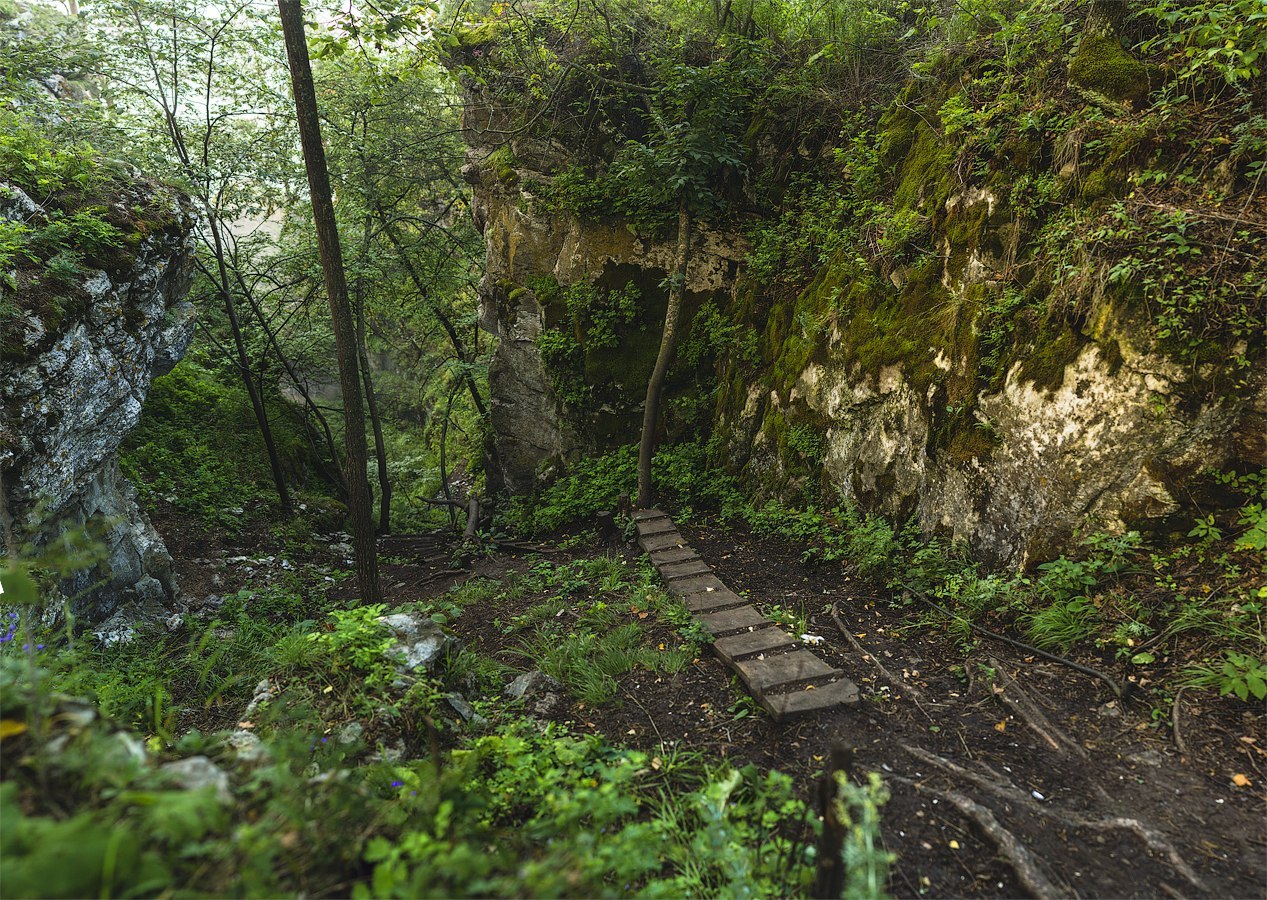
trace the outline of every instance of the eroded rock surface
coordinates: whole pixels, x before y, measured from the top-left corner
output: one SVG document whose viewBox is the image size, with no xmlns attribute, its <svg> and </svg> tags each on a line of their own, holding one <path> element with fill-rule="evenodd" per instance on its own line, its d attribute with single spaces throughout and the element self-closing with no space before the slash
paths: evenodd
<svg viewBox="0 0 1267 900">
<path fill-rule="evenodd" d="M 185 299 L 193 268 L 192 217 L 182 198 L 154 193 L 144 199 L 170 206 L 161 217 L 162 225 L 143 236 L 116 271 L 90 271 L 79 284 L 67 286 L 66 314 L 60 322 L 28 311 L 19 324 L 23 328 L 21 348 L 0 360 L 0 481 L 3 485 L 4 526 L 14 544 L 30 538 L 41 547 L 60 534 L 84 530 L 104 544 L 105 560 L 95 568 L 66 578 L 61 587 L 80 623 L 105 624 L 103 632 L 124 637 L 132 620 L 167 616 L 180 605 L 167 548 L 136 500 L 135 491 L 119 471 L 117 451 L 126 434 L 137 425 L 152 379 L 170 370 L 185 352 L 194 331 L 194 308 Z M 0 216 L 28 216 L 31 201 L 15 188 L 0 189 Z"/>
</svg>

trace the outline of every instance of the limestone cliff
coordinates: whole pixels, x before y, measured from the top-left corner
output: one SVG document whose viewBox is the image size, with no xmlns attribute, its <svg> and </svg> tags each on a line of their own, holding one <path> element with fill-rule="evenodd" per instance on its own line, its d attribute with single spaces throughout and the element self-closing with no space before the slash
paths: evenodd
<svg viewBox="0 0 1267 900">
<path fill-rule="evenodd" d="M 137 503 L 134 488 L 121 476 L 116 453 L 125 435 L 137 424 L 152 378 L 170 370 L 184 353 L 194 330 L 194 307 L 184 300 L 192 274 L 192 216 L 185 200 L 163 189 L 139 185 L 113 202 L 123 211 L 147 210 L 147 225 L 130 235 L 126 250 L 114 255 L 103 269 L 91 270 L 60 288 L 54 303 L 19 303 L 20 317 L 9 321 L 21 334 L 7 336 L 0 372 L 0 472 L 5 530 L 15 549 L 27 539 L 38 549 L 58 534 L 82 528 L 104 541 L 105 559 L 96 569 L 70 575 L 60 586 L 80 621 L 96 624 L 116 616 L 116 622 L 168 613 L 179 605 L 178 591 L 165 545 Z M 0 215 L 28 217 L 38 209 L 19 189 L 0 183 Z"/>
<path fill-rule="evenodd" d="M 673 266 L 674 242 L 641 236 L 623 221 L 598 222 L 537 211 L 531 189 L 568 160 L 558 146 L 528 136 L 515 140 L 509 150 L 478 104 L 470 106 L 464 125 L 469 157 L 463 174 L 474 187 L 474 214 L 487 244 L 487 267 L 480 286 L 482 328 L 500 339 L 490 368 L 491 418 L 497 465 L 490 473 L 496 485 L 520 493 L 532 491 L 556 464 L 627 441 L 640 418 L 646 382 L 654 362 L 667 296 L 661 283 Z M 583 395 L 568 397 L 557 368 L 542 357 L 541 340 L 546 331 L 563 323 L 569 314 L 559 288 L 596 284 L 600 290 L 618 289 L 633 281 L 640 287 L 640 303 L 636 321 L 624 323 L 618 347 L 589 349 L 575 374 L 586 382 Z M 743 238 L 703 229 L 696 237 L 687 274 L 688 308 L 696 310 L 706 298 L 730 293 L 746 248 Z M 669 390 L 669 397 L 682 395 L 685 387 L 680 378 Z"/>
</svg>

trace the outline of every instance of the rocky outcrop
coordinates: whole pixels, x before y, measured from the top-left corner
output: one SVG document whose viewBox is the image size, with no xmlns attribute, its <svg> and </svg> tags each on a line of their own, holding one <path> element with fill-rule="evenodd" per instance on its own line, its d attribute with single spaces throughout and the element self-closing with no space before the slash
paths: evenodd
<svg viewBox="0 0 1267 900">
<path fill-rule="evenodd" d="M 1203 281 L 1178 255 L 1130 249 L 1154 240 L 1191 241 L 1202 215 L 1180 216 L 1188 233 L 1154 220 L 1123 237 L 1130 220 L 1152 207 L 1130 207 L 1131 168 L 1158 151 L 1135 131 L 1107 129 L 1099 145 L 1119 141 L 1109 162 L 1086 151 L 1087 134 L 1077 129 L 1049 144 L 1030 134 L 969 161 L 938 121 L 948 90 L 934 80 L 910 83 L 879 117 L 871 155 L 802 152 L 795 166 L 833 156 L 843 165 L 812 168 L 852 211 L 842 217 L 836 203 L 766 213 L 823 214 L 842 242 L 786 277 L 766 263 L 760 278 L 747 270 L 745 242 L 736 234 L 706 233 L 694 251 L 690 290 L 717 303 L 711 358 L 682 363 L 711 369 L 695 395 L 678 395 L 707 417 L 692 436 L 719 438 L 714 463 L 738 475 L 750 493 L 835 503 L 842 499 L 967 545 L 979 559 L 1004 567 L 1058 556 L 1094 530 L 1189 531 L 1192 518 L 1229 505 L 1208 470 L 1244 471 L 1267 464 L 1267 369 L 1263 369 L 1262 291 L 1229 289 L 1215 299 L 1219 286 L 1262 284 L 1251 251 L 1212 267 L 1223 285 Z M 467 104 L 468 174 L 489 257 L 482 290 L 484 327 L 502 338 L 492 372 L 493 428 L 506 488 L 525 493 L 541 482 L 544 466 L 579 452 L 637 441 L 638 422 L 624 414 L 641 406 L 645 382 L 621 376 L 641 369 L 635 353 L 574 355 L 572 388 L 564 394 L 541 347 L 546 330 L 583 332 L 576 316 L 532 287 L 541 276 L 558 285 L 655 284 L 672 265 L 670 243 L 645 239 L 621 218 L 580 219 L 536 196 L 558 174 L 600 170 L 613 145 L 563 147 L 499 115 L 475 84 Z M 1209 308 L 1174 312 L 1167 327 L 1146 290 L 1154 284 L 1180 283 Z M 621 348 L 635 348 L 649 326 L 658 333 L 654 292 L 642 292 L 649 313 L 619 334 Z M 779 117 L 769 109 L 748 131 L 753 172 L 771 162 L 760 133 Z M 1227 194 L 1247 170 L 1243 159 L 1213 167 L 1211 194 Z M 1100 85 L 1091 101 L 1129 118 L 1128 92 Z M 791 218 L 759 227 L 809 241 Z M 1187 348 L 1167 335 L 1175 321 L 1194 330 Z M 1227 233 L 1204 235 L 1207 252 L 1226 252 Z M 616 384 L 598 404 L 594 386 Z M 1085 72 L 1075 67 L 1069 81 L 1086 86 Z"/>
<path fill-rule="evenodd" d="M 803 403 L 827 422 L 822 475 L 833 492 L 899 521 L 914 517 L 926 533 L 938 533 L 969 546 L 979 558 L 997 565 L 1021 565 L 1050 558 L 1066 550 L 1074 538 L 1096 528 L 1119 533 L 1130 528 L 1190 527 L 1195 489 L 1202 471 L 1263 464 L 1267 437 L 1267 387 L 1259 377 L 1253 390 L 1239 398 L 1213 397 L 1190 406 L 1184 399 L 1190 384 L 1182 367 L 1146 353 L 1110 367 L 1098 345 L 1089 343 L 1064 369 L 1059 385 L 1048 389 L 1023 378 L 1019 362 L 1012 367 L 1000 392 L 983 392 L 977 400 L 975 428 L 985 436 L 976 452 L 934 447 L 939 408 L 936 391 L 919 391 L 899 366 L 887 367 L 874 375 L 851 369 L 847 355 L 829 355 L 803 370 L 788 398 L 754 385 L 743 412 L 731 426 L 731 446 L 742 452 L 755 479 L 770 486 L 786 476 L 786 464 L 775 439 L 761 424 Z"/>
<path fill-rule="evenodd" d="M 184 299 L 192 276 L 192 216 L 184 199 L 147 186 L 119 202 L 130 208 L 162 209 L 145 233 L 131 236 L 130 249 L 105 270 L 89 271 L 52 306 L 60 317 L 36 312 L 30 304 L 15 323 L 22 331 L 18 345 L 8 343 L 0 369 L 0 398 L 4 399 L 0 424 L 0 472 L 6 540 L 16 547 L 29 539 L 37 550 L 59 535 L 84 532 L 101 546 L 104 559 L 91 570 L 70 573 L 60 586 L 80 622 L 99 624 L 113 618 L 119 629 L 125 620 L 170 613 L 180 603 L 169 554 L 119 469 L 117 451 L 124 437 L 137 424 L 152 378 L 170 370 L 184 353 L 194 330 L 194 308 Z M 21 214 L 32 202 L 15 188 L 4 188 L 0 215 Z"/>
<path fill-rule="evenodd" d="M 534 192 L 568 161 L 565 152 L 550 142 L 524 135 L 507 145 L 482 104 L 469 105 L 463 127 L 469 150 L 464 175 L 474 188 L 474 216 L 487 245 L 487 268 L 480 285 L 480 326 L 500 339 L 490 368 L 491 422 L 496 451 L 491 473 L 494 483 L 516 493 L 529 493 L 550 475 L 553 465 L 614 444 L 596 433 L 596 417 L 615 418 L 621 425 L 607 425 L 605 436 L 620 435 L 614 443 L 628 442 L 627 430 L 639 416 L 667 296 L 660 283 L 674 267 L 675 241 L 640 236 L 623 221 L 599 222 L 541 211 Z M 619 390 L 590 408 L 568 408 L 544 362 L 539 344 L 542 333 L 562 315 L 531 286 L 541 275 L 563 287 L 587 282 L 622 288 L 633 273 L 642 285 L 648 339 L 639 342 L 638 353 L 614 354 L 605 367 L 618 370 L 626 386 L 641 383 L 642 391 Z M 694 242 L 687 274 L 688 290 L 695 300 L 730 290 L 747 245 L 740 237 L 702 229 Z"/>
</svg>

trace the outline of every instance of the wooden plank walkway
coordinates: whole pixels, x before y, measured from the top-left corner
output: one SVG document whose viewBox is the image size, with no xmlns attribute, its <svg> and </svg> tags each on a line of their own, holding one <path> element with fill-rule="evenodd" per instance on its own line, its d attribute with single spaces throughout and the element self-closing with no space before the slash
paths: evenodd
<svg viewBox="0 0 1267 900">
<path fill-rule="evenodd" d="M 858 686 L 844 677 L 842 671 L 829 666 L 758 612 L 748 601 L 727 588 L 682 537 L 670 517 L 658 509 L 636 510 L 634 514 L 639 543 L 666 583 L 668 591 L 681 600 L 705 629 L 714 636 L 713 652 L 738 675 L 753 696 L 775 721 L 843 705 L 856 705 L 859 701 Z"/>
</svg>

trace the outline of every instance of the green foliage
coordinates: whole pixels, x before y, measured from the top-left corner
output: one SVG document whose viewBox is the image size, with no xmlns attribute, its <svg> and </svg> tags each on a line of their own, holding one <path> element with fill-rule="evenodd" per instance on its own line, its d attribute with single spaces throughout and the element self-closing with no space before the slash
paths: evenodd
<svg viewBox="0 0 1267 900">
<path fill-rule="evenodd" d="M 1150 49 L 1159 48 L 1181 60 L 1181 76 L 1199 83 L 1211 77 L 1220 77 L 1230 84 L 1246 84 L 1259 77 L 1267 60 L 1267 12 L 1258 0 L 1223 0 L 1219 2 L 1181 2 L 1177 0 L 1162 0 L 1138 11 L 1137 16 L 1153 18 L 1163 29 L 1145 45 Z"/>
<path fill-rule="evenodd" d="M 756 364 L 759 360 L 756 331 L 725 314 L 716 303 L 710 300 L 704 303 L 692 319 L 690 332 L 677 350 L 677 357 L 681 364 L 691 368 L 696 368 L 709 359 L 722 359 L 733 365 Z"/>
<path fill-rule="evenodd" d="M 1145 99 L 1148 89 L 1147 72 L 1143 64 L 1129 54 L 1112 34 L 1092 33 L 1083 37 L 1069 67 L 1070 81 L 1118 100 L 1129 100 L 1138 105 Z"/>
<path fill-rule="evenodd" d="M 88 195 L 101 188 L 107 177 L 107 173 L 92 147 L 85 142 L 67 143 L 58 141 L 37 123 L 26 118 L 16 111 L 0 108 L 0 171 L 5 172 L 5 179 L 24 191 L 39 203 L 67 191 Z"/>
<path fill-rule="evenodd" d="M 95 202 L 106 192 L 110 177 L 91 146 L 84 142 L 66 142 L 21 110 L 0 108 L 0 172 L 10 185 L 23 191 L 44 210 L 26 218 L 0 219 L 0 327 L 18 314 L 18 305 L 47 319 L 45 327 L 56 327 L 66 310 L 65 284 L 83 272 L 87 261 L 101 259 L 107 252 L 123 246 L 124 232 L 107 219 L 107 209 Z M 27 276 L 20 286 L 13 270 L 24 270 Z M 52 284 L 41 290 L 40 282 L 46 276 Z M 40 297 L 50 289 L 54 295 Z"/>
<path fill-rule="evenodd" d="M 877 839 L 880 833 L 880 809 L 891 796 L 878 773 L 868 773 L 866 785 L 854 785 L 843 772 L 835 772 L 836 794 L 833 800 L 836 817 L 845 832 L 841 855 L 846 878 L 843 897 L 853 900 L 884 897 L 890 867 L 896 859 L 896 854 L 885 851 Z"/>
<path fill-rule="evenodd" d="M 1100 624 L 1100 618 L 1094 603 L 1087 597 L 1080 596 L 1065 600 L 1059 600 L 1029 616 L 1027 620 L 1027 633 L 1037 646 L 1047 649 L 1067 649 L 1088 639 L 1096 633 Z"/>
<path fill-rule="evenodd" d="M 330 613 L 331 630 L 314 632 L 308 637 L 322 649 L 336 668 L 349 668 L 365 678 L 366 684 L 372 687 L 381 687 L 394 679 L 395 671 L 387 652 L 394 641 L 390 629 L 380 621 L 386 610 L 385 604 L 371 604 L 344 610 L 336 610 Z"/>
<path fill-rule="evenodd" d="M 651 610 L 683 628 L 691 621 L 685 610 L 645 580 L 635 589 L 619 557 L 604 557 L 557 566 L 544 562 L 536 564 L 528 576 L 518 579 L 509 589 L 526 608 L 503 629 L 508 633 L 526 632 L 519 652 L 541 671 L 559 681 L 575 698 L 595 707 L 619 697 L 618 679 L 639 667 L 666 674 L 677 673 L 699 653 L 700 634 L 684 631 L 674 647 L 665 641 L 651 642 L 643 623 Z M 529 596 L 539 601 L 528 606 Z"/>
<path fill-rule="evenodd" d="M 1235 694 L 1241 701 L 1247 701 L 1251 695 L 1259 702 L 1267 698 L 1267 662 L 1249 655 L 1227 650 L 1223 661 L 1217 668 L 1210 666 L 1196 666 L 1187 672 L 1187 684 L 1198 687 L 1217 688 L 1221 696 Z"/>
<path fill-rule="evenodd" d="M 454 761 L 458 768 L 437 785 L 426 769 L 402 773 L 399 803 L 411 824 L 396 842 L 375 837 L 367 846 L 366 858 L 375 868 L 369 884 L 359 888 L 355 896 L 424 897 L 471 893 L 487 896 L 603 895 L 635 889 L 651 897 L 740 890 L 747 896 L 779 896 L 804 887 L 812 873 L 808 845 L 778 831 L 800 836 L 805 809 L 785 775 L 760 776 L 753 768 L 736 771 L 705 766 L 699 758 L 683 754 L 663 759 L 638 751 L 614 749 L 596 737 L 574 738 L 550 724 L 543 728 L 523 725 L 481 739 Z"/>
<path fill-rule="evenodd" d="M 89 655 L 41 657 L 56 669 L 33 674 L 26 657 L 0 652 L 0 714 L 5 722 L 0 827 L 6 850 L 0 868 L 7 890 L 15 895 L 66 896 L 204 892 L 220 895 L 349 894 L 356 896 L 538 896 L 611 894 L 785 896 L 804 893 L 813 877 L 816 821 L 790 777 L 749 767 L 737 770 L 669 745 L 656 754 L 614 746 L 598 735 L 575 736 L 557 725 L 519 718 L 501 704 L 475 703 L 497 719 L 479 735 L 459 730 L 439 751 L 441 756 L 385 762 L 363 756 L 359 744 L 330 736 L 334 726 L 378 694 L 372 673 L 386 664 L 379 606 L 335 611 L 324 626 L 309 620 L 287 625 L 250 621 L 256 598 L 237 596 L 221 611 L 234 622 L 212 621 L 188 634 L 153 636 Z M 243 684 L 283 671 L 278 647 L 319 647 L 316 670 L 292 659 L 284 688 L 246 724 L 263 739 L 262 755 L 247 763 L 218 736 L 190 733 L 175 743 L 167 730 L 147 744 L 165 760 L 203 754 L 230 773 L 231 803 L 219 801 L 213 789 L 175 791 L 162 770 L 138 757 L 133 739 L 54 691 L 97 683 L 112 669 L 189 704 L 194 681 L 212 687 L 211 672 L 235 673 Z M 648 647 L 634 611 L 685 623 L 691 616 L 653 584 L 649 567 L 632 573 L 618 556 L 538 565 L 515 584 L 473 581 L 436 602 L 448 615 L 507 591 L 557 595 L 573 623 L 564 645 L 589 644 L 583 670 L 621 674 L 629 660 L 669 674 L 680 669 L 698 647 Z M 427 686 L 426 697 L 411 689 L 392 712 L 378 707 L 377 721 L 410 730 L 406 701 L 439 715 L 438 686 Z M 477 671 L 490 693 L 500 694 L 504 669 L 470 658 L 445 664 L 446 677 L 465 679 Z M 860 805 L 856 844 L 875 848 L 879 820 Z M 516 627 L 557 628 L 554 616 Z M 236 689 L 228 712 L 235 720 L 244 700 Z"/>
<path fill-rule="evenodd" d="M 120 463 L 125 474 L 147 494 L 161 497 L 207 523 L 235 531 L 245 523 L 244 510 L 265 504 L 270 495 L 271 476 L 246 393 L 239 382 L 226 382 L 188 359 L 167 375 L 154 379 L 138 428 L 129 434 L 121 448 Z M 310 463 L 312 453 L 295 411 L 276 397 L 269 398 L 268 407 L 279 452 L 292 473 L 299 476 Z M 209 428 L 207 423 L 219 423 L 219 427 Z"/>
<path fill-rule="evenodd" d="M 568 407 L 583 408 L 590 398 L 590 386 L 585 382 L 584 348 L 571 333 L 552 328 L 543 330 L 538 337 L 536 343 L 542 362 L 551 381 L 556 397 Z"/>
</svg>

